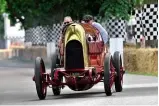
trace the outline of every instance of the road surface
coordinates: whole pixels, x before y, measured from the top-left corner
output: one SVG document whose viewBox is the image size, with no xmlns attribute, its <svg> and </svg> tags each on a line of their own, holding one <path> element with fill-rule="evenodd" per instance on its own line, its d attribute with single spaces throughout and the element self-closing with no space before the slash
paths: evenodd
<svg viewBox="0 0 159 106">
<path fill-rule="evenodd" d="M 123 92 L 118 93 L 114 92 L 112 96 L 109 96 L 109 97 L 105 95 L 104 90 L 103 83 L 100 83 L 96 85 L 91 89 L 86 91 L 76 92 L 71 90 L 67 87 L 64 88 L 60 96 L 53 96 L 53 94 L 50 87 L 50 89 L 49 89 L 45 100 L 40 101 L 36 93 L 35 83 L 32 81 L 32 77 L 34 72 L 33 65 L 29 64 L 15 63 L 16 62 L 8 63 L 6 66 L 5 62 L 0 61 L 0 63 L 4 63 L 0 65 L 0 105 L 20 105 L 18 104 L 25 105 L 48 105 L 61 106 L 65 106 L 69 105 L 74 106 L 78 105 L 83 106 L 88 105 L 86 106 L 92 105 L 90 106 L 113 105 L 157 105 L 158 103 L 158 77 L 146 76 L 138 75 L 126 74 L 124 75 L 124 79 Z M 47 69 L 48 73 L 51 70 Z"/>
</svg>

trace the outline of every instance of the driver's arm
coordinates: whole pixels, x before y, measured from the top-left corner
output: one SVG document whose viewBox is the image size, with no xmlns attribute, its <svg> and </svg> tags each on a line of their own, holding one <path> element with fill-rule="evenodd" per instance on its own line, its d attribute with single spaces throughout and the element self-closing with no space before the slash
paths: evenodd
<svg viewBox="0 0 159 106">
<path fill-rule="evenodd" d="M 59 48 L 62 42 L 62 37 L 61 36 L 63 35 L 61 35 L 58 41 L 58 46 Z"/>
<path fill-rule="evenodd" d="M 95 22 L 94 24 L 93 22 L 93 26 L 97 28 L 99 31 L 101 35 L 105 45 L 106 43 L 107 45 L 108 39 L 108 35 L 107 31 L 103 28 L 101 24 Z"/>
<path fill-rule="evenodd" d="M 98 29 L 100 33 L 104 43 L 105 48 L 104 46 L 105 50 L 105 52 L 108 52 L 108 48 L 107 44 L 108 40 L 108 35 L 107 31 L 103 28 L 101 24 L 94 22 L 92 25 Z"/>
<path fill-rule="evenodd" d="M 59 48 L 63 42 L 63 38 L 64 34 L 63 36 L 64 32 L 63 34 L 64 31 L 65 26 L 64 22 L 61 28 L 61 33 L 58 43 Z"/>
</svg>

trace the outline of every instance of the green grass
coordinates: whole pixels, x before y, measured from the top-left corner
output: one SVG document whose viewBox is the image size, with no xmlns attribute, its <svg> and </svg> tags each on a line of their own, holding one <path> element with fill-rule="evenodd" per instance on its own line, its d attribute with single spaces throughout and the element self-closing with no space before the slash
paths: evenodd
<svg viewBox="0 0 159 106">
<path fill-rule="evenodd" d="M 142 72 L 131 72 L 127 70 L 125 72 L 129 74 L 144 75 L 147 76 L 157 76 L 158 78 L 158 73 L 156 72 L 157 73 L 153 72 L 155 73 Z"/>
</svg>

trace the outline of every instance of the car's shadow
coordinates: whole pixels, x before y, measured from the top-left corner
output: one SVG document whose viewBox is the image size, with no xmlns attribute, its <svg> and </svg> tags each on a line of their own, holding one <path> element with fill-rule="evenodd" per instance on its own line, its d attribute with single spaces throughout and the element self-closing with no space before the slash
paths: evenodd
<svg viewBox="0 0 159 106">
<path fill-rule="evenodd" d="M 105 92 L 79 92 L 81 93 L 76 93 L 66 94 L 62 94 L 58 96 L 54 96 L 55 98 L 53 99 L 64 99 L 77 98 L 83 98 L 96 97 L 100 97 L 104 95 L 104 97 L 105 95 L 106 97 Z M 53 95 L 48 95 L 49 97 Z"/>
<path fill-rule="evenodd" d="M 45 100 L 53 100 L 56 99 L 56 100 L 60 99 L 58 100 L 62 99 L 66 99 L 81 98 L 95 98 L 102 97 L 106 97 L 106 95 L 104 91 L 102 92 L 98 90 L 97 92 L 92 92 L 88 91 L 90 92 L 85 91 L 78 93 L 79 92 L 73 93 L 68 93 L 70 94 L 66 93 L 68 94 L 63 94 L 55 96 L 53 95 L 48 95 L 50 94 L 47 95 Z M 32 101 L 39 101 L 39 99 L 35 99 L 37 100 L 29 100 Z M 107 97 L 113 97 L 114 95 L 110 96 Z M 114 91 L 113 93 L 115 93 Z"/>
<path fill-rule="evenodd" d="M 52 100 L 57 99 L 55 100 L 62 99 L 67 99 L 82 98 L 104 98 L 102 97 L 111 98 L 116 98 L 127 97 L 142 96 L 154 95 L 158 94 L 158 87 L 145 87 L 143 88 L 124 88 L 122 92 L 115 92 L 115 90 L 112 94 L 112 96 L 106 96 L 105 92 L 101 89 L 99 89 L 95 90 L 97 89 L 95 88 L 92 89 L 97 91 L 93 91 L 95 92 L 91 91 L 93 92 L 88 91 L 78 92 L 73 93 L 73 92 L 68 94 L 67 92 L 67 94 L 63 94 L 56 96 L 49 94 L 47 95 L 45 100 Z M 39 99 L 37 99 L 38 97 L 35 99 L 37 100 L 33 99 L 35 100 L 28 100 L 30 101 L 39 101 Z"/>
</svg>

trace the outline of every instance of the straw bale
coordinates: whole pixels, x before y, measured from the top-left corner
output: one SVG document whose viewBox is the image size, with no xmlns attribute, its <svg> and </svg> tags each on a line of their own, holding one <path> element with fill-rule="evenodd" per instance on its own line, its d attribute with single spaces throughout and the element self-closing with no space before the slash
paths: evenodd
<svg viewBox="0 0 159 106">
<path fill-rule="evenodd" d="M 134 48 L 125 48 L 124 51 L 124 63 L 125 69 L 131 72 L 138 72 L 153 73 L 157 73 L 158 69 L 158 51 L 157 49 L 145 48 L 136 49 Z"/>
<path fill-rule="evenodd" d="M 12 50 L 10 49 L 0 49 L 0 59 L 6 59 L 11 57 L 12 55 Z"/>
</svg>

